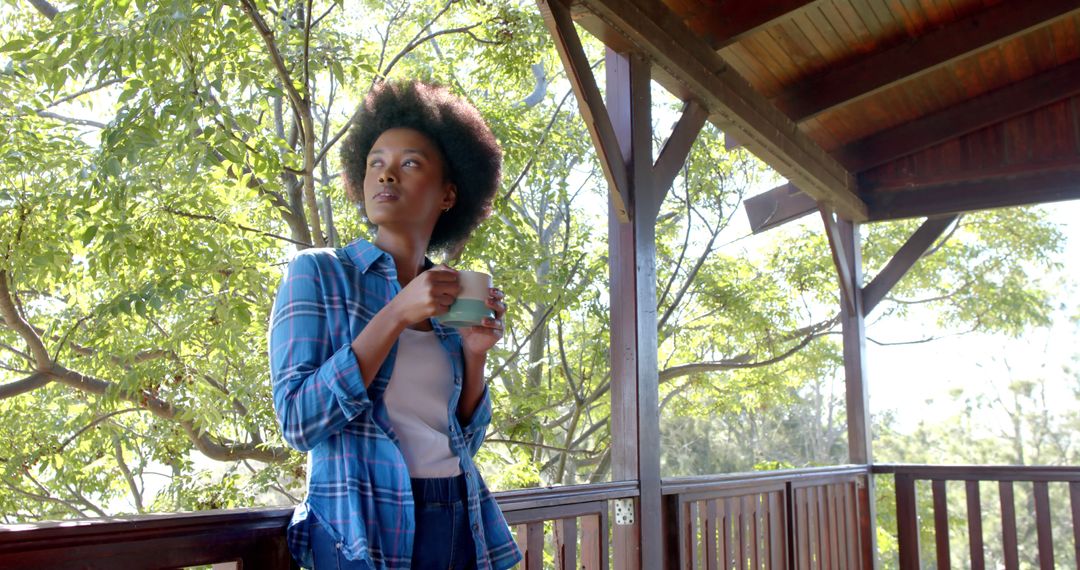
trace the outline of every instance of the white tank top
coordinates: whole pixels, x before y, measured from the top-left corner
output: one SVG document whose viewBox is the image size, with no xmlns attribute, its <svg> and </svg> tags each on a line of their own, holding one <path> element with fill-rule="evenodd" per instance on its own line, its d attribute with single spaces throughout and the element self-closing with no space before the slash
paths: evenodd
<svg viewBox="0 0 1080 570">
<path fill-rule="evenodd" d="M 419 331 L 406 328 L 399 337 L 394 367 L 384 397 L 391 425 L 396 432 L 411 478 L 438 478 L 455 476 L 461 473 L 459 458 L 450 450 L 448 408 L 453 386 L 452 369 L 448 354 L 433 331 Z"/>
</svg>

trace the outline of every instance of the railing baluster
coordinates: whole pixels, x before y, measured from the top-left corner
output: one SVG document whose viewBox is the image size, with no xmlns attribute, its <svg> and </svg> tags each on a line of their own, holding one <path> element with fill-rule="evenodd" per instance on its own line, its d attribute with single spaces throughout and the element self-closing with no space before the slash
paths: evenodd
<svg viewBox="0 0 1080 570">
<path fill-rule="evenodd" d="M 917 570 L 919 566 L 919 545 L 914 478 L 910 475 L 897 472 L 894 476 L 896 504 L 899 560 L 900 570 Z"/>
<path fill-rule="evenodd" d="M 698 567 L 704 570 L 710 570 L 708 558 L 708 501 L 700 501 L 698 505 Z"/>
<path fill-rule="evenodd" d="M 526 564 L 526 570 L 543 570 L 544 540 L 544 522 L 533 522 L 527 524 L 527 548 L 525 556 Z"/>
<path fill-rule="evenodd" d="M 810 567 L 819 570 L 828 570 L 821 563 L 823 550 L 822 545 L 824 542 L 822 538 L 824 534 L 821 525 L 821 509 L 819 506 L 818 497 L 819 489 L 815 487 L 807 487 L 807 518 L 810 522 L 810 530 L 807 534 L 810 539 Z"/>
<path fill-rule="evenodd" d="M 1015 509 L 1013 481 L 999 481 L 999 488 L 1002 522 L 1003 556 L 1006 570 L 1019 570 L 1018 543 Z"/>
<path fill-rule="evenodd" d="M 841 570 L 853 570 L 849 562 L 850 540 L 848 535 L 845 506 L 847 493 L 850 483 L 844 483 L 835 486 L 834 491 L 835 514 L 837 521 L 836 525 L 837 531 L 837 544 L 838 550 L 837 554 Z"/>
<path fill-rule="evenodd" d="M 555 521 L 553 526 L 555 547 L 556 567 L 559 570 L 579 570 L 577 567 L 577 518 L 567 518 Z"/>
<path fill-rule="evenodd" d="M 1080 482 L 1069 482 L 1069 488 L 1074 537 L 1074 554 L 1076 567 L 1080 568 Z"/>
<path fill-rule="evenodd" d="M 782 504 L 782 494 L 779 490 L 769 493 L 768 523 L 769 527 L 768 539 L 769 543 L 769 555 L 767 567 L 770 570 L 786 567 L 786 560 L 784 556 L 785 536 L 786 521 Z"/>
<path fill-rule="evenodd" d="M 985 558 L 983 542 L 982 520 L 979 481 L 970 479 L 966 484 L 967 511 L 971 565 L 971 570 L 985 570 Z"/>
<path fill-rule="evenodd" d="M 731 549 L 730 542 L 730 528 L 731 524 L 730 513 L 730 508 L 729 510 L 726 498 L 717 499 L 719 511 L 718 538 L 719 547 L 718 552 L 719 568 L 723 570 L 728 570 L 730 566 Z"/>
<path fill-rule="evenodd" d="M 759 534 L 760 500 L 760 494 L 756 493 L 748 497 L 747 496 L 748 510 L 750 514 L 748 522 L 749 531 L 748 534 L 749 568 L 753 570 L 759 570 L 759 559 L 758 554 L 760 541 Z"/>
<path fill-rule="evenodd" d="M 733 517 L 737 524 L 737 529 L 735 532 L 737 543 L 737 548 L 736 552 L 737 558 L 737 566 L 738 570 L 746 570 L 747 553 L 746 550 L 746 518 L 744 514 L 745 510 L 743 507 L 744 499 L 741 497 L 734 500 L 733 505 L 735 512 Z"/>
<path fill-rule="evenodd" d="M 855 521 L 857 516 L 856 511 L 857 483 L 854 481 L 844 485 L 844 491 L 842 496 L 844 525 L 845 525 L 845 544 L 846 562 L 848 570 L 855 570 L 859 568 L 858 555 L 859 549 L 859 532 Z"/>
<path fill-rule="evenodd" d="M 950 552 L 946 480 L 936 479 L 932 481 L 932 489 L 937 559 L 938 570 L 947 570 L 951 567 Z"/>
<path fill-rule="evenodd" d="M 768 569 L 769 560 L 771 556 L 770 550 L 771 528 L 769 519 L 771 508 L 771 500 L 772 492 L 764 491 L 758 495 L 759 554 L 759 562 L 764 568 Z"/>
<path fill-rule="evenodd" d="M 794 490 L 795 500 L 795 508 L 797 513 L 796 526 L 795 530 L 798 556 L 796 567 L 800 570 L 811 570 L 811 552 L 810 548 L 812 539 L 810 535 L 810 519 L 808 493 L 807 488 L 798 488 Z"/>
<path fill-rule="evenodd" d="M 686 503 L 686 537 L 684 541 L 686 557 L 684 557 L 685 563 L 685 568 L 695 570 L 699 568 L 697 543 L 698 545 L 698 505 L 696 501 L 691 501 Z"/>
<path fill-rule="evenodd" d="M 830 555 L 833 562 L 833 567 L 842 570 L 846 570 L 840 551 L 840 544 L 841 540 L 837 514 L 838 514 L 837 503 L 837 485 L 828 485 L 826 488 L 826 503 L 828 512 L 828 516 L 831 554 Z"/>
<path fill-rule="evenodd" d="M 705 501 L 707 514 L 705 525 L 705 532 L 703 538 L 705 540 L 706 552 L 706 568 L 709 570 L 716 570 L 719 564 L 717 548 L 717 524 L 719 518 L 717 514 L 717 499 L 709 499 Z"/>
<path fill-rule="evenodd" d="M 1054 560 L 1051 519 L 1048 491 L 1048 483 L 1044 481 L 1038 481 L 1033 484 L 1034 489 L 1040 570 L 1052 570 L 1054 566 Z"/>
<path fill-rule="evenodd" d="M 602 570 L 601 557 L 601 541 L 607 543 L 607 536 L 601 538 L 601 527 L 599 515 L 589 515 L 581 517 L 581 528 L 582 532 L 581 545 L 581 566 L 583 570 Z M 604 557 L 606 566 L 606 555 Z"/>
</svg>

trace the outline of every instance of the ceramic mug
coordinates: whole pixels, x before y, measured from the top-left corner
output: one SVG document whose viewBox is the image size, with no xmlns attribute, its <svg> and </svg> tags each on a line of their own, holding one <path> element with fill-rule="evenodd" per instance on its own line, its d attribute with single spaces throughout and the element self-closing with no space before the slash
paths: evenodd
<svg viewBox="0 0 1080 570">
<path fill-rule="evenodd" d="M 458 274 L 461 290 L 448 312 L 437 318 L 442 325 L 458 328 L 481 325 L 484 318 L 495 318 L 495 312 L 487 304 L 492 284 L 492 277 L 487 273 L 465 270 L 459 270 Z"/>
</svg>

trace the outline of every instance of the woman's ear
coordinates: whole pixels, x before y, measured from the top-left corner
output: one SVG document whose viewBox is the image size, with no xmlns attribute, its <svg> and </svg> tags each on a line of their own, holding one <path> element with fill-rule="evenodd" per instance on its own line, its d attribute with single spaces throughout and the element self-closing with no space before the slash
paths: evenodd
<svg viewBox="0 0 1080 570">
<path fill-rule="evenodd" d="M 456 204 L 457 196 L 457 188 L 455 184 L 448 182 L 445 187 L 444 197 L 442 207 L 443 211 L 450 209 Z"/>
</svg>

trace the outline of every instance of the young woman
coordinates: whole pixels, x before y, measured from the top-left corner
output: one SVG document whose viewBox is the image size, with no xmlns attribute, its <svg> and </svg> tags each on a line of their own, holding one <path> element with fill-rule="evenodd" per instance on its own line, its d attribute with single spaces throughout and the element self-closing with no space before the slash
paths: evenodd
<svg viewBox="0 0 1080 570">
<path fill-rule="evenodd" d="M 487 213 L 500 179 L 501 149 L 475 107 L 443 89 L 418 82 L 384 83 L 372 90 L 342 147 L 343 179 L 348 194 L 375 230 L 374 242 L 359 239 L 340 249 L 311 249 L 300 252 L 288 267 L 274 305 L 270 326 L 270 357 L 275 409 L 287 443 L 309 454 L 308 495 L 297 508 L 288 532 L 292 553 L 305 567 L 381 569 L 504 569 L 522 558 L 500 511 L 472 462 L 492 416 L 484 374 L 486 354 L 502 338 L 503 292 L 492 288 L 487 303 L 497 316 L 479 326 L 457 330 L 439 325 L 438 316 L 446 312 L 460 290 L 455 269 L 432 263 L 425 254 L 461 244 Z"/>
</svg>

